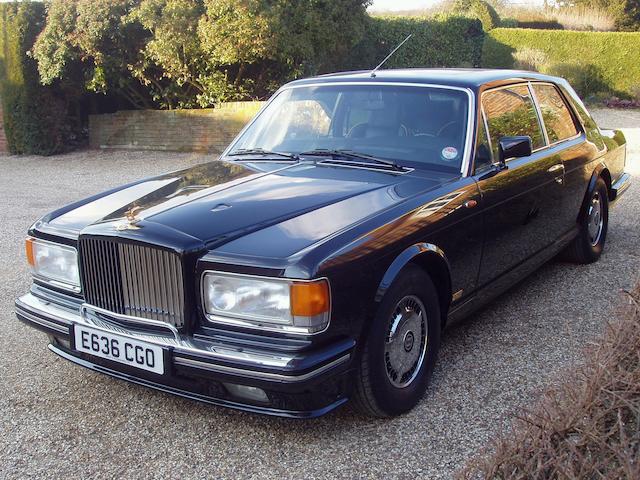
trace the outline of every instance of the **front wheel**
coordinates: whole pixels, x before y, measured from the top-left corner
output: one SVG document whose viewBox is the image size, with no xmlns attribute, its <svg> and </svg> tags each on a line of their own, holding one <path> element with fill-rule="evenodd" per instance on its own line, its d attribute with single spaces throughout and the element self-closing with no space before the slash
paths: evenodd
<svg viewBox="0 0 640 480">
<path fill-rule="evenodd" d="M 606 239 L 608 227 L 608 192 L 606 184 L 602 178 L 598 178 L 595 187 L 588 197 L 585 206 L 585 211 L 582 212 L 578 235 L 567 248 L 566 253 L 568 260 L 584 264 L 592 263 L 598 260 L 603 251 Z"/>
<path fill-rule="evenodd" d="M 356 403 L 361 411 L 366 414 L 379 417 L 387 417 L 401 414 L 413 408 L 423 396 L 433 371 L 439 349 L 441 322 L 439 302 L 436 290 L 429 276 L 417 266 L 410 265 L 403 271 L 385 294 L 369 331 L 360 359 L 355 388 Z"/>
</svg>

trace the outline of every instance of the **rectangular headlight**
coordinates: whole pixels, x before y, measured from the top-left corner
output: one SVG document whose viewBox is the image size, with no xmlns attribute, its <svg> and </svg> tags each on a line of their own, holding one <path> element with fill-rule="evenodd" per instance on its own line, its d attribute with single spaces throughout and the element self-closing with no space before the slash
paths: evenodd
<svg viewBox="0 0 640 480">
<path fill-rule="evenodd" d="M 80 290 L 80 284 L 77 254 L 76 249 L 69 246 L 32 238 L 26 239 L 26 250 L 28 262 L 31 266 L 34 277 L 52 285 L 78 293 Z"/>
<path fill-rule="evenodd" d="M 328 326 L 330 310 L 330 294 L 328 281 L 324 279 L 313 281 L 301 281 L 260 277 L 219 272 L 208 272 L 203 275 L 202 292 L 204 307 L 209 320 L 220 323 L 225 323 L 266 329 L 308 334 L 320 332 Z"/>
</svg>

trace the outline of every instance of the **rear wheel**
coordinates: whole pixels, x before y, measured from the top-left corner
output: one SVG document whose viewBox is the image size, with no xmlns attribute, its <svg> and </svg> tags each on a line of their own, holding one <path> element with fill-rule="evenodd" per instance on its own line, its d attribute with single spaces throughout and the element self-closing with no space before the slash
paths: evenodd
<svg viewBox="0 0 640 480">
<path fill-rule="evenodd" d="M 579 234 L 567 248 L 566 252 L 566 256 L 568 260 L 578 263 L 586 264 L 594 262 L 598 260 L 603 251 L 606 239 L 608 226 L 608 192 L 606 184 L 602 178 L 598 178 L 595 187 L 589 196 L 585 206 L 585 211 L 581 217 Z"/>
<path fill-rule="evenodd" d="M 399 276 L 386 293 L 374 319 L 361 355 L 356 380 L 356 403 L 362 412 L 372 416 L 385 417 L 401 414 L 413 408 L 423 396 L 434 368 L 440 343 L 440 309 L 436 290 L 429 276 L 417 266 L 409 265 Z"/>
</svg>

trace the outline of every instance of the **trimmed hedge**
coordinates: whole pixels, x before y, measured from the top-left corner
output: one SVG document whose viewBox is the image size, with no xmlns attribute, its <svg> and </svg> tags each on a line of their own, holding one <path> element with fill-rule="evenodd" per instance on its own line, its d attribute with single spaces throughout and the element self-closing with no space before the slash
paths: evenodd
<svg viewBox="0 0 640 480">
<path fill-rule="evenodd" d="M 543 64 L 538 66 L 539 71 L 565 77 L 582 96 L 602 94 L 610 94 L 627 97 L 633 95 L 634 88 L 640 87 L 640 32 L 592 32 L 497 28 L 487 33 L 483 46 L 482 65 L 488 68 L 515 68 L 514 56 L 521 52 L 534 51 L 545 58 Z"/>
<path fill-rule="evenodd" d="M 44 4 L 39 2 L 0 3 L 0 100 L 3 106 L 4 126 L 9 151 L 14 154 L 28 154 L 49 155 L 62 151 L 69 136 L 66 102 L 55 88 L 40 86 L 36 63 L 28 53 L 38 34 L 42 30 L 46 15 Z"/>
<path fill-rule="evenodd" d="M 410 34 L 413 34 L 412 38 L 385 63 L 384 68 L 422 67 L 468 67 L 479 66 L 484 34 L 480 20 L 456 16 L 429 19 L 412 17 L 371 17 L 362 40 L 354 47 L 351 57 L 344 62 L 340 69 L 371 69 L 381 62 L 389 53 L 396 46 Z"/>
</svg>

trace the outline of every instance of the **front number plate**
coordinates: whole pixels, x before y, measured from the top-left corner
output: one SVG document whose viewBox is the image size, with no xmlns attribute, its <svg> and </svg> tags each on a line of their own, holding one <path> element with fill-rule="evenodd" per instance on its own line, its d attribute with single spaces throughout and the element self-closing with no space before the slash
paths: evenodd
<svg viewBox="0 0 640 480">
<path fill-rule="evenodd" d="M 106 332 L 75 324 L 74 329 L 74 346 L 77 351 L 87 353 L 95 356 L 114 361 L 158 374 L 164 374 L 164 351 L 162 347 L 139 341 L 115 334 Z"/>
</svg>

